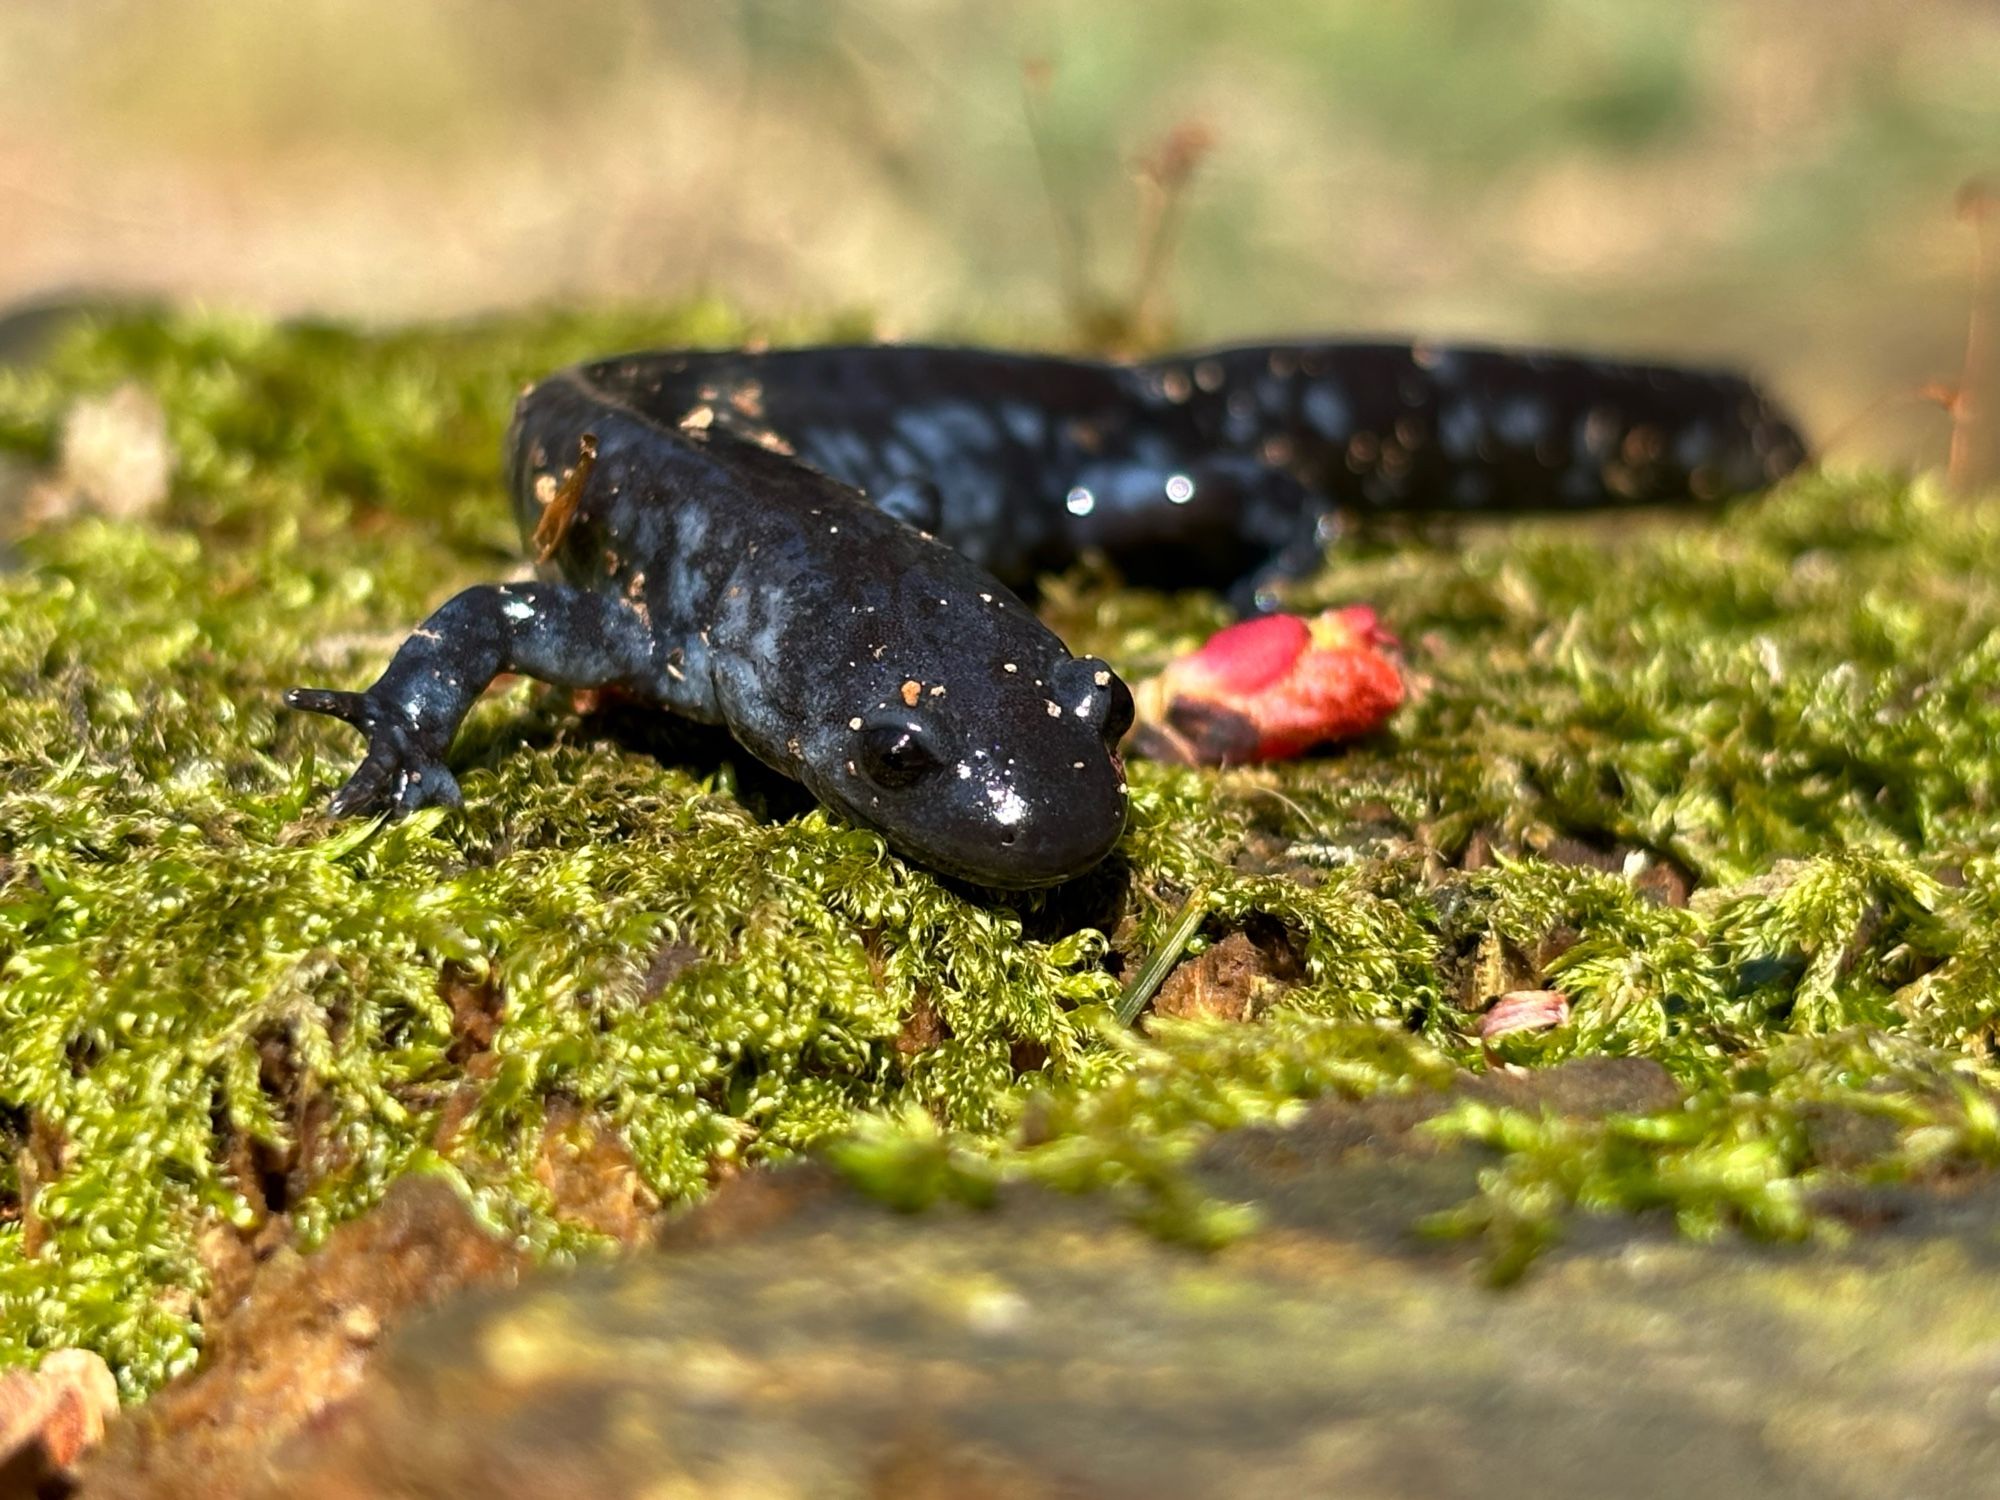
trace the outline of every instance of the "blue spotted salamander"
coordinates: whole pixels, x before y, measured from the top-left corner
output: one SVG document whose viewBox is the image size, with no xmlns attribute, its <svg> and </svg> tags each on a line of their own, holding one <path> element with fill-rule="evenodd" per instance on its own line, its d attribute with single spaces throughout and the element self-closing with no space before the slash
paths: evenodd
<svg viewBox="0 0 2000 1500">
<path fill-rule="evenodd" d="M 1102 660 L 1075 657 L 1012 590 L 1094 548 L 1136 583 L 1224 586 L 1243 610 L 1270 607 L 1272 586 L 1316 564 L 1341 512 L 1540 510 L 1727 498 L 1777 481 L 1806 454 L 1793 423 L 1740 376 L 1538 353 L 1406 344 L 1321 343 L 1224 349 L 1126 365 L 958 349 L 890 346 L 638 354 L 567 369 L 527 390 L 507 440 L 512 500 L 541 576 L 462 591 L 417 629 L 366 693 L 294 688 L 290 705 L 346 719 L 367 735 L 366 758 L 331 800 L 336 816 L 460 801 L 444 756 L 463 716 L 496 674 L 513 671 L 574 688 L 604 688 L 730 731 L 745 748 L 917 862 L 992 887 L 1048 886 L 1091 869 L 1111 849 L 1125 825 L 1126 783 L 1117 748 L 1133 717 L 1128 689 Z"/>
</svg>

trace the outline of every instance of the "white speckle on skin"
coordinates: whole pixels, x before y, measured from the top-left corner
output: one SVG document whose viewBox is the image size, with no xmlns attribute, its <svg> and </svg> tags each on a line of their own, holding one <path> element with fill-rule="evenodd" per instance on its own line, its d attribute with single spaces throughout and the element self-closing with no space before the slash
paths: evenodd
<svg viewBox="0 0 2000 1500">
<path fill-rule="evenodd" d="M 1096 498 L 1088 488 L 1077 486 L 1068 491 L 1065 501 L 1066 509 L 1073 515 L 1081 516 L 1089 514 L 1094 508 Z"/>
<path fill-rule="evenodd" d="M 994 602 L 994 596 L 989 593 L 982 592 L 979 596 L 983 602 L 991 603 Z"/>
<path fill-rule="evenodd" d="M 1050 716 L 1059 718 L 1062 712 L 1061 707 L 1052 700 L 1045 700 L 1045 704 L 1047 711 Z"/>
<path fill-rule="evenodd" d="M 988 795 L 994 805 L 994 821 L 1003 826 L 1012 826 L 1020 822 L 1026 810 L 1026 804 L 1017 791 L 1009 786 L 990 788 Z"/>
<path fill-rule="evenodd" d="M 863 719 L 857 716 L 850 719 L 848 723 L 849 730 L 858 731 L 863 727 Z"/>
<path fill-rule="evenodd" d="M 1003 663 L 1003 669 L 1006 673 L 1013 674 L 1018 672 L 1018 667 L 1016 663 L 1011 662 Z"/>
<path fill-rule="evenodd" d="M 1097 687 L 1107 687 L 1111 679 L 1111 673 L 1107 670 L 1099 670 L 1094 674 L 1093 681 Z"/>
<path fill-rule="evenodd" d="M 1165 492 L 1168 499 L 1172 504 L 1180 505 L 1188 503 L 1194 497 L 1195 485 L 1191 478 L 1184 474 L 1174 474 L 1166 481 Z"/>
<path fill-rule="evenodd" d="M 964 780 L 970 779 L 972 772 L 970 764 L 965 762 L 961 762 L 956 766 L 956 771 L 959 779 Z"/>
<path fill-rule="evenodd" d="M 503 612 L 510 618 L 517 620 L 525 620 L 534 618 L 536 614 L 534 607 L 527 602 L 509 597 L 503 605 Z"/>
<path fill-rule="evenodd" d="M 1087 764 L 1083 761 L 1072 762 L 1072 769 L 1079 770 L 1084 770 Z"/>
</svg>

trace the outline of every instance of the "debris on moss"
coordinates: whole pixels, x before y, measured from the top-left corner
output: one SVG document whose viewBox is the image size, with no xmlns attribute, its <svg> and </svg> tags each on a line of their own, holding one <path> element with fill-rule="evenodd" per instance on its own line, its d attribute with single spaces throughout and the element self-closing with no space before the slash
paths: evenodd
<svg viewBox="0 0 2000 1500">
<path fill-rule="evenodd" d="M 327 823 L 323 797 L 357 749 L 349 730 L 278 706 L 292 682 L 371 679 L 407 628 L 451 589 L 522 566 L 497 479 L 499 435 L 523 379 L 617 346 L 854 334 L 852 325 L 756 329 L 707 304 L 662 314 L 561 316 L 379 334 L 191 315 L 109 317 L 78 330 L 42 368 L 0 371 L 0 452 L 49 466 L 76 403 L 135 385 L 163 412 L 174 483 L 146 517 L 73 517 L 16 538 L 0 608 L 0 1363 L 64 1345 L 102 1352 L 129 1395 L 149 1390 L 196 1357 L 216 1223 L 249 1237 L 277 1221 L 313 1244 L 415 1171 L 446 1175 L 515 1242 L 546 1258 L 604 1245 L 633 1211 L 695 1197 L 719 1176 L 866 1128 L 847 1156 L 893 1196 L 975 1196 L 1013 1172 L 1122 1193 L 1149 1222 L 1206 1244 L 1241 1230 L 1242 1211 L 1203 1200 L 1179 1173 L 1193 1142 L 1221 1124 L 1276 1120 L 1315 1094 L 1423 1087 L 1483 1060 L 1476 1001 L 1506 989 L 1561 989 L 1569 1023 L 1507 1040 L 1515 1063 L 1609 1054 L 1656 1058 L 1690 1094 L 1685 1107 L 1580 1125 L 1490 1106 L 1454 1108 L 1440 1126 L 1495 1151 L 1482 1196 L 1436 1227 L 1485 1236 L 1504 1275 L 1576 1213 L 1665 1207 L 1692 1231 L 1811 1232 L 1823 1183 L 1968 1170 L 1996 1156 L 1991 1058 L 2000 1011 L 2000 528 L 1995 512 L 1890 479 L 1807 480 L 1719 517 L 1559 521 L 1354 543 L 1288 604 L 1305 612 L 1365 599 L 1408 645 L 1412 698 L 1386 731 L 1327 760 L 1220 772 L 1134 766 L 1132 827 L 1112 868 L 1059 892 L 982 898 L 942 883 L 794 797 L 732 748 L 692 739 L 654 747 L 523 682 L 482 701 L 454 753 L 469 805 L 386 827 Z M 1250 1021 L 1117 1027 L 1119 996 L 1202 891 L 1190 955 L 1241 931 L 1281 935 L 1289 970 Z M 1043 607 L 1072 643 L 1137 674 L 1196 646 L 1222 621 L 1214 598 L 1144 595 L 1085 571 L 1051 582 Z M 583 1204 L 550 1181 L 549 1151 L 584 1130 L 617 1194 Z M 1888 1122 L 1880 1129 L 1830 1145 L 1827 1111 Z"/>
</svg>

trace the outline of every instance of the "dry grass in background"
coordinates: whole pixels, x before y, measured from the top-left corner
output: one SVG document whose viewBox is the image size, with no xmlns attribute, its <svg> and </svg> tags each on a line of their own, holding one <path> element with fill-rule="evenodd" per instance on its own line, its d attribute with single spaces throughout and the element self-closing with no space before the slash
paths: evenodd
<svg viewBox="0 0 2000 1500">
<path fill-rule="evenodd" d="M 1944 0 L 1716 0 L 1703 4 L 1474 0 L 1231 6 L 1182 1 L 738 0 L 734 4 L 300 0 L 281 6 L 202 0 L 82 0 L 0 9 L 0 303 L 102 289 L 378 320 L 429 318 L 526 302 L 656 300 L 706 288 L 763 310 L 868 309 L 886 334 L 1091 343 L 1133 283 L 1150 219 L 1143 163 L 1197 126 L 1209 145 L 1182 201 L 1145 332 L 1194 339 L 1351 329 L 1543 340 L 1749 361 L 1774 376 L 1824 432 L 1884 396 L 1957 373 L 1972 239 L 1951 211 L 1956 187 L 2000 154 L 2000 10 Z M 1863 425 L 1854 452 L 1942 459 L 1946 425 L 1936 413 L 1908 409 Z"/>
</svg>

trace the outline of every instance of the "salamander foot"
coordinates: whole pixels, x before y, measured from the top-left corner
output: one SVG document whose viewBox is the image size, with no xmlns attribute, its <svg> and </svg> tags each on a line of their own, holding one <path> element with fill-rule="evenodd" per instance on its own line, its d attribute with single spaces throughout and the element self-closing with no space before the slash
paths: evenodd
<svg viewBox="0 0 2000 1500">
<path fill-rule="evenodd" d="M 393 820 L 430 805 L 461 807 L 464 798 L 455 779 L 438 754 L 393 706 L 380 705 L 370 694 L 296 687 L 286 692 L 285 701 L 291 708 L 333 716 L 362 730 L 369 744 L 363 761 L 329 801 L 329 814 L 337 818 L 386 812 Z"/>
</svg>

